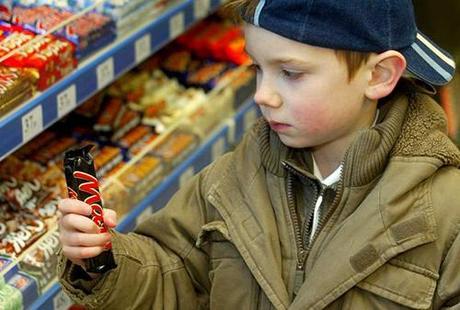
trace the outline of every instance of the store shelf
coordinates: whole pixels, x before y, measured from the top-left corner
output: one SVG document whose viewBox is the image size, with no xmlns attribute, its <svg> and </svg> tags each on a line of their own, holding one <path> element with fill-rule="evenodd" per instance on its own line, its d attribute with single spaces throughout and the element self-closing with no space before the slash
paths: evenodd
<svg viewBox="0 0 460 310">
<path fill-rule="evenodd" d="M 74 72 L 42 93 L 36 96 L 0 120 L 0 135 L 4 138 L 0 139 L 0 160 L 6 157 L 19 147 L 24 144 L 103 88 L 115 80 L 122 74 L 135 66 L 157 51 L 163 46 L 182 33 L 192 25 L 219 7 L 224 0 L 186 0 L 174 4 L 155 18 L 124 37 L 118 39 L 113 43 L 79 65 Z"/>
<path fill-rule="evenodd" d="M 126 232 L 131 231 L 138 223 L 154 212 L 164 207 L 171 197 L 180 187 L 182 183 L 209 164 L 216 158 L 233 147 L 234 144 L 240 140 L 243 134 L 244 128 L 249 128 L 259 114 L 259 111 L 251 99 L 241 105 L 233 117 L 226 121 L 209 137 L 185 160 L 177 167 L 127 215 L 122 219 L 117 227 L 117 231 Z M 61 290 L 59 284 L 55 283 L 38 299 L 33 303 L 29 309 L 39 310 L 58 309 L 66 309 L 71 305 L 71 301 Z"/>
</svg>

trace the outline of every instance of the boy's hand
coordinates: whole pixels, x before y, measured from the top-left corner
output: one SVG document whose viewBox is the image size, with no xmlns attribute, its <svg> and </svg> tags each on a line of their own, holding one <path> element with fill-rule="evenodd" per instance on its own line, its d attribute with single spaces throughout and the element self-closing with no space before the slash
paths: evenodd
<svg viewBox="0 0 460 310">
<path fill-rule="evenodd" d="M 90 205 L 75 199 L 61 199 L 58 205 L 61 216 L 59 221 L 60 239 L 62 246 L 63 254 L 71 261 L 75 264 L 79 265 L 84 269 L 85 267 L 83 259 L 91 258 L 100 254 L 104 249 L 104 245 L 112 239 L 110 233 L 99 233 L 99 227 L 88 217 L 91 213 L 91 209 Z M 114 228 L 116 225 L 116 212 L 109 209 L 104 209 L 104 221 L 108 228 Z"/>
</svg>

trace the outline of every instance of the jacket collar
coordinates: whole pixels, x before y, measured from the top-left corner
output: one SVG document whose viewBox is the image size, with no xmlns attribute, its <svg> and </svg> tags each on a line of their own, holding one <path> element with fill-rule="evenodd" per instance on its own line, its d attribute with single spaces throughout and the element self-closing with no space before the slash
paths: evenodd
<svg viewBox="0 0 460 310">
<path fill-rule="evenodd" d="M 436 225 L 429 201 L 415 201 L 407 193 L 411 191 L 411 187 L 420 184 L 443 165 L 460 165 L 459 151 L 445 135 L 445 121 L 437 104 L 423 94 L 400 93 L 381 107 L 381 121 L 374 128 L 363 131 L 351 146 L 345 161 L 343 176 L 344 189 L 341 204 L 348 200 L 360 201 L 348 210 L 344 208 L 340 216 L 353 214 L 353 221 L 342 220 L 326 235 L 320 233 L 312 249 L 310 262 L 305 283 L 291 309 L 312 309 L 324 307 L 397 254 L 436 239 L 435 229 Z M 281 163 L 305 150 L 293 150 L 283 145 L 263 120 L 255 126 L 254 136 L 257 147 L 252 146 L 261 158 L 261 167 L 245 167 L 253 170 L 254 175 L 240 179 L 235 174 L 236 168 L 229 169 L 212 188 L 207 197 L 220 213 L 227 225 L 232 239 L 252 273 L 276 309 L 285 309 L 289 307 L 289 298 L 281 276 L 281 257 L 276 232 L 267 231 L 266 227 L 276 227 L 271 209 L 266 207 L 271 205 L 268 195 L 251 195 L 255 193 L 265 193 L 267 189 L 266 177 L 257 178 L 256 175 L 265 170 L 277 176 L 284 177 L 286 172 Z M 400 175 L 406 170 L 412 172 L 403 185 L 395 187 L 395 175 Z M 354 235 L 358 221 L 367 234 Z M 282 178 L 278 178 L 280 184 L 270 184 L 284 192 Z M 313 289 L 307 284 L 317 281 L 323 283 Z M 417 161 L 404 161 L 405 157 L 415 157 Z M 416 210 L 412 207 L 415 203 L 425 206 Z M 414 174 L 414 165 L 418 165 L 420 173 Z M 233 182 L 240 182 L 239 187 Z M 337 248 L 344 252 L 337 253 Z M 364 207 L 357 208 L 358 204 Z"/>
</svg>

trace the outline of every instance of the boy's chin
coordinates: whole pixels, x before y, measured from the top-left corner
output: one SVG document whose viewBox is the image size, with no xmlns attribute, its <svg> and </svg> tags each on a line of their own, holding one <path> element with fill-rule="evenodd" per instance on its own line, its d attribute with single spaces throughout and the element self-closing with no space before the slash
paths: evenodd
<svg viewBox="0 0 460 310">
<path fill-rule="evenodd" d="M 291 148 L 306 148 L 311 146 L 309 144 L 304 141 L 300 141 L 302 140 L 287 136 L 282 134 L 278 134 L 278 136 L 283 144 Z"/>
</svg>

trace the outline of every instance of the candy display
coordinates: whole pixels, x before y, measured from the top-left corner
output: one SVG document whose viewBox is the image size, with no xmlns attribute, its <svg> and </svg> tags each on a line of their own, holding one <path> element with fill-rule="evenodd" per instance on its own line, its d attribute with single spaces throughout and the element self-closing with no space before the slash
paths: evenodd
<svg viewBox="0 0 460 310">
<path fill-rule="evenodd" d="M 153 156 L 147 156 L 142 158 L 126 170 L 120 177 L 123 181 L 126 188 L 134 203 L 139 202 L 147 193 L 151 189 L 158 184 L 164 174 L 164 167 L 160 158 Z"/>
<path fill-rule="evenodd" d="M 39 290 L 41 291 L 55 279 L 56 275 L 57 258 L 56 254 L 59 248 L 59 235 L 57 231 L 54 231 L 43 239 L 39 241 L 37 247 L 32 251 L 27 253 L 27 254 L 20 263 L 20 269 L 27 274 L 34 277 L 37 281 Z"/>
<path fill-rule="evenodd" d="M 20 290 L 15 287 L 11 286 L 11 285 L 0 282 L 0 309 L 17 310 L 23 309 L 23 298 Z"/>
<path fill-rule="evenodd" d="M 191 134 L 182 132 L 178 132 L 171 134 L 171 136 L 157 147 L 153 151 L 152 153 L 161 158 L 172 167 L 183 161 L 188 154 L 195 148 L 197 144 L 197 140 L 195 136 Z"/>
<path fill-rule="evenodd" d="M 57 36 L 67 40 L 76 46 L 76 54 L 77 58 L 82 58 L 110 43 L 115 39 L 115 33 L 113 20 L 109 17 L 102 14 L 90 12 L 78 18 L 74 21 L 54 33 Z M 27 7 L 15 6 L 13 10 L 12 22 L 16 25 L 20 26 L 34 33 L 43 34 L 72 17 L 74 13 L 69 11 L 57 9 L 46 5 Z"/>
<path fill-rule="evenodd" d="M 6 67 L 0 67 L 0 115 L 1 117 L 26 100 L 32 97 L 35 91 L 35 85 L 37 78 L 37 74 L 33 71 L 29 69 L 10 68 Z"/>
<path fill-rule="evenodd" d="M 74 58 L 74 46 L 69 42 L 57 39 L 52 36 L 43 37 L 33 43 L 23 47 L 21 47 L 36 37 L 31 31 L 4 23 L 1 23 L 0 28 L 2 35 L 0 43 L 0 57 L 8 54 L 13 51 L 17 51 L 2 62 L 2 65 L 9 67 L 35 69 L 38 78 L 37 85 L 38 89 L 42 90 L 47 88 L 72 71 L 76 66 L 76 62 Z"/>
<path fill-rule="evenodd" d="M 70 198 L 78 199 L 90 205 L 91 205 L 92 212 L 90 217 L 93 222 L 97 224 L 100 234 L 109 231 L 104 223 L 103 215 L 102 200 L 99 190 L 99 183 L 96 177 L 96 173 L 94 165 L 94 161 L 90 153 L 91 145 L 82 148 L 69 151 L 65 153 L 64 164 L 65 174 Z M 103 273 L 116 267 L 116 265 L 111 248 L 111 243 L 107 243 L 103 252 L 96 257 L 85 260 L 86 271 L 96 273 Z"/>
<path fill-rule="evenodd" d="M 23 307 L 29 307 L 32 303 L 38 296 L 38 289 L 36 279 L 26 273 L 20 271 L 11 278 L 7 283 L 10 286 L 17 289 L 20 293 L 22 297 L 22 303 Z"/>
<path fill-rule="evenodd" d="M 125 74 L 74 111 L 0 162 L 0 281 L 0 309 L 27 308 L 56 281 L 57 253 L 59 249 L 59 235 L 57 231 L 58 207 L 59 198 L 68 196 L 88 202 L 93 208 L 92 218 L 101 226 L 101 232 L 107 231 L 102 220 L 102 204 L 116 211 L 119 217 L 126 215 L 140 202 L 198 147 L 221 122 L 232 114 L 237 97 L 248 95 L 253 90 L 254 72 L 238 66 L 246 60 L 241 48 L 241 29 L 214 19 L 203 24 L 133 70 Z M 0 94 L 1 102 L 19 101 L 18 96 L 31 96 L 36 89 L 44 89 L 75 68 L 77 51 L 88 42 L 97 39 L 105 29 L 101 18 L 100 30 L 86 29 L 79 23 L 78 41 L 71 41 L 70 36 L 75 29 L 67 27 L 67 32 L 44 37 L 22 53 L 5 60 L 0 70 L 0 91 L 5 83 L 5 92 Z M 90 6 L 94 1 L 15 1 L 12 24 L 0 24 L 0 57 L 58 23 L 60 15 L 72 16 L 78 8 Z M 120 25 L 136 12 L 151 6 L 164 5 L 165 1 L 106 1 L 102 7 L 91 13 L 110 19 L 112 27 Z M 108 256 L 108 261 L 88 266 L 91 272 L 105 271 L 114 266 L 109 243 L 104 254 Z M 79 162 L 84 163 L 91 171 L 76 169 L 68 159 L 77 155 L 75 150 L 81 150 Z M 198 50 L 198 44 L 204 44 L 206 50 Z M 6 292 L 12 297 L 8 300 L 4 298 Z M 73 7 L 64 7 L 71 2 Z"/>
</svg>

